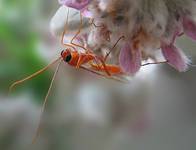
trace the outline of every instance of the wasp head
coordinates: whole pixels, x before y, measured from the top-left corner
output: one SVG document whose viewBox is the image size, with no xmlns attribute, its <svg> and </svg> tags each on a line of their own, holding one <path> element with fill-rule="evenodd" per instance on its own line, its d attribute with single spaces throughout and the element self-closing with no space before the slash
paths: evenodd
<svg viewBox="0 0 196 150">
<path fill-rule="evenodd" d="M 65 62 L 69 62 L 71 59 L 72 58 L 71 51 L 70 49 L 64 49 L 66 50 L 62 50 L 61 55 L 61 56 Z"/>
</svg>

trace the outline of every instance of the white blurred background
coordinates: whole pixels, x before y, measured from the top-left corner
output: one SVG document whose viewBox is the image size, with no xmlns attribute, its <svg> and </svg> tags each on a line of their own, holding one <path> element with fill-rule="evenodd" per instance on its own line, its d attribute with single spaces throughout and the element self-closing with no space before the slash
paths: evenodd
<svg viewBox="0 0 196 150">
<path fill-rule="evenodd" d="M 40 134 L 35 144 L 31 146 L 31 141 L 37 127 L 40 114 L 41 106 L 55 68 L 53 67 L 45 73 L 19 86 L 8 96 L 6 96 L 7 90 L 10 84 L 14 81 L 22 78 L 34 72 L 44 66 L 57 57 L 62 49 L 59 38 L 53 36 L 50 32 L 49 26 L 51 19 L 59 7 L 58 2 L 54 0 L 36 0 L 32 1 L 14 0 L 10 1 L 6 0 L 1 0 L 0 3 L 0 107 L 0 149 L 4 150 L 23 149 L 27 149 L 66 150 L 94 150 L 98 149 L 107 150 L 144 150 L 186 150 L 195 150 L 196 128 L 196 81 L 195 77 L 196 73 L 196 67 L 191 67 L 186 73 L 179 73 L 169 66 L 165 65 L 154 65 L 143 67 L 139 73 L 133 78 L 129 84 L 124 84 L 113 82 L 90 73 L 72 68 L 64 64 L 62 64 L 50 96 L 44 115 Z M 178 40 L 178 44 L 192 60 L 196 65 L 196 43 L 187 38 L 183 37 Z"/>
</svg>

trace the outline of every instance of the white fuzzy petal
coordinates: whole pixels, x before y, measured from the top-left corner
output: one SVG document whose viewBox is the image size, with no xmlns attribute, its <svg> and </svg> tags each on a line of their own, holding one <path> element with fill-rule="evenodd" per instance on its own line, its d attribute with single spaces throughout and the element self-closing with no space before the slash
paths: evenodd
<svg viewBox="0 0 196 150">
<path fill-rule="evenodd" d="M 56 36 L 60 36 L 62 33 L 64 29 L 66 22 L 67 14 L 69 9 L 68 23 L 68 27 L 67 27 L 68 29 L 66 30 L 70 30 L 72 28 L 70 27 L 75 27 L 74 24 L 75 26 L 75 24 L 73 23 L 78 22 L 79 18 L 79 15 L 75 15 L 80 13 L 76 10 L 72 8 L 69 8 L 65 6 L 61 6 L 57 11 L 53 17 L 52 18 L 50 22 L 50 30 L 52 34 L 52 35 Z M 76 27 L 77 29 L 78 27 L 78 25 L 76 25 Z M 71 24 L 73 25 L 70 25 Z"/>
</svg>

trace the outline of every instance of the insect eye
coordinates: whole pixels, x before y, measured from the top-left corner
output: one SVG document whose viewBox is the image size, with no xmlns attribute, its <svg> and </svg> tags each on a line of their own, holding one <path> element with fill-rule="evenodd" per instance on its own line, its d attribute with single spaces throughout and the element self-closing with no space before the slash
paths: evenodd
<svg viewBox="0 0 196 150">
<path fill-rule="evenodd" d="M 63 56 L 64 50 L 61 51 L 61 56 Z"/>
<path fill-rule="evenodd" d="M 68 54 L 64 60 L 65 62 L 69 62 L 70 61 L 72 57 L 70 53 L 69 56 Z"/>
</svg>

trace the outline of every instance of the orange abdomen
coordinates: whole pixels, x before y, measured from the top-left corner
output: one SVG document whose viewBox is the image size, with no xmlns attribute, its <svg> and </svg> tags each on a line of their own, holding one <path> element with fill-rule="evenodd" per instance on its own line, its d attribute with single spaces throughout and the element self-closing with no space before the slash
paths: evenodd
<svg viewBox="0 0 196 150">
<path fill-rule="evenodd" d="M 109 73 L 114 75 L 114 74 L 118 75 L 116 74 L 122 74 L 123 72 L 119 66 L 115 65 L 105 64 L 105 66 L 106 68 L 105 70 L 104 66 L 102 65 L 91 64 L 92 69 L 97 71 L 106 72 L 106 69 L 108 69 L 107 70 Z"/>
</svg>

